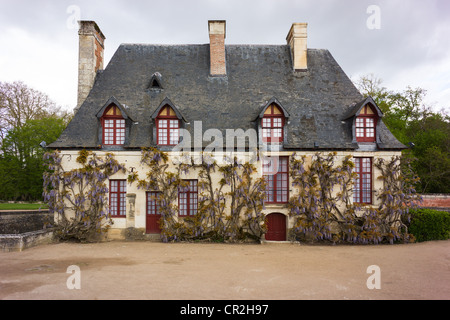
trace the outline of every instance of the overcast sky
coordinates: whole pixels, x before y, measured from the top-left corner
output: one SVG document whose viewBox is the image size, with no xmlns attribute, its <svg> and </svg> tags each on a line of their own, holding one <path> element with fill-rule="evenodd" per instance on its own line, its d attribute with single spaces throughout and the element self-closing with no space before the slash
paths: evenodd
<svg viewBox="0 0 450 320">
<path fill-rule="evenodd" d="M 47 94 L 58 104 L 70 110 L 75 107 L 77 94 L 78 30 L 76 19 L 95 20 L 106 37 L 105 59 L 107 64 L 120 43 L 182 44 L 203 44 L 209 42 L 207 21 L 215 19 L 227 20 L 226 44 L 285 44 L 288 31 L 293 22 L 308 22 L 308 48 L 328 49 L 350 78 L 355 81 L 362 75 L 372 74 L 383 80 L 383 85 L 389 89 L 400 91 L 409 86 L 427 89 L 427 102 L 438 110 L 442 108 L 450 109 L 450 1 L 446 0 L 224 0 L 114 0 L 102 1 L 0 0 L 0 81 L 22 81 L 28 85 Z"/>
</svg>

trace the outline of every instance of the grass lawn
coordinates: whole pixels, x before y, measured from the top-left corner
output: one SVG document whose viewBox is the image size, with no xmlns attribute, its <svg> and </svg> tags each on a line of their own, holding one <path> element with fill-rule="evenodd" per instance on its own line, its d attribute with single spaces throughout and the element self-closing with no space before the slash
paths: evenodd
<svg viewBox="0 0 450 320">
<path fill-rule="evenodd" d="M 0 203 L 0 210 L 33 210 L 44 209 L 48 209 L 48 205 L 47 204 L 37 203 Z"/>
</svg>

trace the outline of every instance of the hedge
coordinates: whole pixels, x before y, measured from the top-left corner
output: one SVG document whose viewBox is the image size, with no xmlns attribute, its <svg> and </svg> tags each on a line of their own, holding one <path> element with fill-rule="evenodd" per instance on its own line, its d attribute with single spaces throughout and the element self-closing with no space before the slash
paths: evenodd
<svg viewBox="0 0 450 320">
<path fill-rule="evenodd" d="M 411 210 L 412 216 L 409 228 L 409 232 L 415 236 L 416 241 L 420 242 L 434 240 L 443 240 L 450 239 L 450 213 L 448 212 L 429 209 L 416 209 L 418 210 Z"/>
</svg>

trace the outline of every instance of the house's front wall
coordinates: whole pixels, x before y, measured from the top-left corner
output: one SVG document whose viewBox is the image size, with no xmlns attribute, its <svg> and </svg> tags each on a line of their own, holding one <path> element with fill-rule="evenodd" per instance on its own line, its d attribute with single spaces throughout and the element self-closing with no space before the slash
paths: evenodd
<svg viewBox="0 0 450 320">
<path fill-rule="evenodd" d="M 131 184 L 127 182 L 126 193 L 126 217 L 116 218 L 112 218 L 113 224 L 108 236 L 115 238 L 120 238 L 124 236 L 123 230 L 130 228 L 134 228 L 139 229 L 145 232 L 146 226 L 146 190 L 139 189 L 137 181 Z M 372 205 L 376 206 L 380 204 L 376 198 L 375 191 L 383 187 L 381 180 L 377 179 L 381 173 L 373 164 L 376 159 L 381 158 L 389 160 L 394 156 L 400 156 L 402 151 L 367 151 L 363 152 L 347 151 L 338 151 L 335 158 L 337 166 L 347 156 L 372 158 L 372 188 L 373 192 L 372 197 L 373 200 Z M 126 168 L 126 172 L 119 171 L 109 178 L 112 180 L 126 180 L 131 172 L 137 172 L 140 180 L 145 178 L 149 168 L 141 164 L 141 151 L 116 151 L 111 153 L 113 153 L 116 160 Z M 280 213 L 286 216 L 286 231 L 293 227 L 294 219 L 289 218 L 289 212 L 286 204 L 266 204 L 262 212 L 266 215 L 273 213 Z M 62 159 L 62 166 L 66 172 L 81 167 L 76 161 L 78 155 L 78 151 L 62 151 L 60 155 Z M 312 151 L 295 151 L 296 157 L 306 156 L 306 167 L 310 164 L 312 157 L 318 152 Z M 191 169 L 187 174 L 182 173 L 181 179 L 198 179 L 198 173 L 195 169 Z M 289 180 L 289 197 L 296 196 L 299 192 L 299 188 L 295 186 Z M 171 161 L 179 158 L 173 153 L 168 153 L 170 166 L 169 171 L 174 171 L 175 166 Z M 257 178 L 262 176 L 262 162 L 257 160 L 254 164 L 258 170 L 255 176 Z M 213 184 L 219 186 L 219 182 L 222 177 L 218 171 L 212 174 Z M 271 156 L 287 156 L 292 157 L 294 152 L 285 152 L 272 153 Z M 96 155 L 101 157 L 105 155 L 108 151 L 95 151 Z M 256 158 L 251 155 L 246 154 L 245 160 L 251 160 Z M 329 153 L 328 151 L 320 152 L 325 155 Z M 219 160 L 222 156 L 215 158 Z"/>
</svg>

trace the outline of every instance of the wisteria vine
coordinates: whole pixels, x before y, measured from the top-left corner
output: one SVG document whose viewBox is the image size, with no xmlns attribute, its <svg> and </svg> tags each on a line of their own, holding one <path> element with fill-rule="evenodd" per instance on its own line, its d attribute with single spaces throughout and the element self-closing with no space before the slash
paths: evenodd
<svg viewBox="0 0 450 320">
<path fill-rule="evenodd" d="M 147 166 L 148 170 L 145 179 L 139 179 L 139 174 L 135 171 L 128 179 L 130 183 L 137 181 L 138 187 L 148 191 L 157 191 L 161 217 L 160 221 L 161 237 L 163 242 L 189 240 L 231 241 L 240 241 L 248 238 L 259 239 L 266 231 L 264 216 L 262 212 L 265 193 L 265 182 L 263 178 L 254 179 L 253 175 L 256 171 L 256 167 L 249 163 L 240 164 L 236 158 L 228 159 L 227 164 L 220 166 L 208 155 L 203 155 L 200 164 L 188 155 L 184 155 L 185 160 L 172 166 L 173 170 L 169 170 L 169 158 L 166 153 L 152 148 L 142 150 L 141 163 Z M 193 216 L 181 217 L 177 215 L 178 211 L 177 201 L 178 193 L 188 187 L 188 183 L 181 178 L 181 174 L 187 174 L 190 170 L 196 170 L 198 180 L 199 196 L 197 213 Z M 220 180 L 217 186 L 213 182 L 213 174 L 220 174 Z"/>
<path fill-rule="evenodd" d="M 55 237 L 61 240 L 93 241 L 106 232 L 112 223 L 109 212 L 108 203 L 108 188 L 106 182 L 110 176 L 121 170 L 125 171 L 124 166 L 118 163 L 111 153 L 107 153 L 103 158 L 90 151 L 80 150 L 76 161 L 80 167 L 66 172 L 62 165 L 62 158 L 59 151 L 47 152 L 43 158 L 48 169 L 44 174 L 44 187 L 43 196 L 49 207 L 50 213 L 55 214 L 54 231 Z"/>
<path fill-rule="evenodd" d="M 354 166 L 350 156 L 345 157 L 340 165 L 336 165 L 336 152 L 325 155 L 318 153 L 311 158 L 310 166 L 306 166 L 306 157 L 292 156 L 290 162 L 292 185 L 299 187 L 299 193 L 290 198 L 289 204 L 290 214 L 295 220 L 292 230 L 292 238 L 315 241 L 323 241 L 359 243 L 364 244 L 401 241 L 407 242 L 414 241 L 414 237 L 408 233 L 406 221 L 410 218 L 409 209 L 416 206 L 420 203 L 420 196 L 415 192 L 414 185 L 418 182 L 418 178 L 412 171 L 408 161 L 400 157 L 394 157 L 389 161 L 379 157 L 373 164 L 382 174 L 376 178 L 383 181 L 383 187 L 375 193 L 379 203 L 378 207 L 353 203 L 352 198 L 353 181 L 357 177 L 353 170 Z"/>
</svg>

